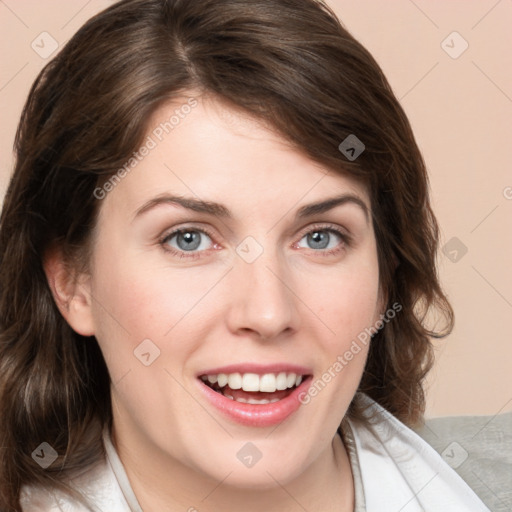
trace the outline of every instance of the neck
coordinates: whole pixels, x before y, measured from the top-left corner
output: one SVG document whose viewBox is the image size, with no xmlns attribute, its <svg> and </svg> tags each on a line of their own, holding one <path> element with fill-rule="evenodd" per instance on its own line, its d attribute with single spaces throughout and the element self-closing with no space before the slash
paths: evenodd
<svg viewBox="0 0 512 512">
<path fill-rule="evenodd" d="M 128 432 L 122 432 L 119 440 L 119 431 L 114 430 L 112 440 L 122 462 L 133 490 L 143 510 L 158 510 L 164 512 L 212 512 L 220 510 L 231 512 L 242 510 L 249 512 L 258 512 L 262 510 L 269 512 L 289 512 L 303 510 L 315 510 L 343 512 L 354 511 L 354 491 L 353 478 L 346 449 L 339 435 L 335 435 L 331 444 L 315 459 L 313 463 L 293 480 L 283 485 L 269 475 L 270 487 L 263 490 L 235 487 L 230 484 L 229 474 L 220 482 L 208 476 L 195 471 L 177 460 L 145 446 L 143 451 L 127 449 L 128 446 L 141 446 L 138 439 L 132 438 Z"/>
</svg>

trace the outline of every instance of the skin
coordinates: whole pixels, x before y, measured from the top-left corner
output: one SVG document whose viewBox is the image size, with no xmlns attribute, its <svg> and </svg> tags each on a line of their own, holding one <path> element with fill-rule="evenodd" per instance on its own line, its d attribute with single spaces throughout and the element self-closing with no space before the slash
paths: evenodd
<svg viewBox="0 0 512 512">
<path fill-rule="evenodd" d="M 345 447 L 336 431 L 356 391 L 366 361 L 366 346 L 317 396 L 276 427 L 259 428 L 239 425 L 220 414 L 201 394 L 196 376 L 201 370 L 234 363 L 253 362 L 265 364 L 284 362 L 311 367 L 316 379 L 342 355 L 361 331 L 374 324 L 382 311 L 376 245 L 367 190 L 355 180 L 326 169 L 291 147 L 283 138 L 255 120 L 212 98 L 197 97 L 198 104 L 101 202 L 89 271 L 71 284 L 57 253 L 45 265 L 54 294 L 69 324 L 82 335 L 94 335 L 100 344 L 111 376 L 114 423 L 113 440 L 143 510 L 258 511 L 353 510 L 353 480 Z M 223 204 L 231 213 L 231 219 L 195 212 L 169 202 L 136 214 L 148 202 L 167 193 Z M 298 208 L 348 192 L 367 204 L 369 219 L 359 205 L 349 202 L 312 217 L 295 219 Z M 177 238 L 162 240 L 177 228 L 208 229 L 194 258 L 178 249 Z M 237 254 L 236 247 L 249 235 L 263 248 L 263 253 L 250 264 Z M 160 349 L 160 356 L 146 367 L 134 355 L 135 348 L 146 338 Z M 263 454 L 257 465 L 247 469 L 237 458 L 237 452 L 250 440 Z M 148 134 L 170 116 L 181 100 L 161 107 L 150 120 Z M 307 233 L 316 230 L 330 236 L 329 249 L 312 248 Z M 346 243 L 327 228 L 349 234 L 351 241 Z"/>
</svg>

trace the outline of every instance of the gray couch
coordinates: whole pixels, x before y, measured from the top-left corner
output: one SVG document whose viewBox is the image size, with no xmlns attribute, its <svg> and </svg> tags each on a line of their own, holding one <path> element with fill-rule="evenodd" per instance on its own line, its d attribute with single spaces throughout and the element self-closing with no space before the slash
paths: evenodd
<svg viewBox="0 0 512 512">
<path fill-rule="evenodd" d="M 512 512 L 512 412 L 491 416 L 463 416 L 438 418 L 427 420 L 424 426 L 415 431 L 440 453 L 445 461 L 466 481 L 492 512 Z"/>
</svg>

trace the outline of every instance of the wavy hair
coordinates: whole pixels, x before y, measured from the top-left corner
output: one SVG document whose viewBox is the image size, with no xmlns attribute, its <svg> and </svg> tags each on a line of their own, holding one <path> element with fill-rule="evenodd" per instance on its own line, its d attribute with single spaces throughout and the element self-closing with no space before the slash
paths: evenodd
<svg viewBox="0 0 512 512">
<path fill-rule="evenodd" d="M 26 484 L 63 487 L 66 477 L 95 463 L 103 454 L 101 431 L 111 424 L 110 379 L 96 339 L 79 336 L 67 324 L 56 307 L 42 266 L 45 253 L 58 246 L 72 267 L 87 265 L 91 235 L 101 203 L 94 195 L 96 187 L 118 171 L 144 140 L 150 115 L 164 103 L 193 89 L 216 97 L 272 126 L 298 150 L 330 169 L 362 181 L 370 193 L 381 283 L 389 305 L 399 303 L 402 311 L 373 336 L 359 388 L 408 425 L 420 420 L 424 407 L 423 379 L 433 363 L 431 338 L 446 335 L 453 325 L 453 312 L 439 284 L 435 261 L 438 244 L 438 227 L 430 205 L 426 168 L 408 121 L 377 63 L 340 23 L 330 9 L 319 0 L 123 0 L 90 19 L 43 69 L 32 86 L 22 113 L 15 140 L 16 161 L 0 220 L 0 499 L 1 510 L 20 511 L 20 488 Z M 48 442 L 60 455 L 44 472 L 30 455 L 41 442 Z M 365 151 L 354 161 L 347 159 L 337 147 L 351 133 L 365 143 Z M 434 310 L 445 318 L 445 328 L 438 332 L 428 328 L 424 318 Z M 347 413 L 356 418 L 359 413 L 353 406 Z"/>
</svg>

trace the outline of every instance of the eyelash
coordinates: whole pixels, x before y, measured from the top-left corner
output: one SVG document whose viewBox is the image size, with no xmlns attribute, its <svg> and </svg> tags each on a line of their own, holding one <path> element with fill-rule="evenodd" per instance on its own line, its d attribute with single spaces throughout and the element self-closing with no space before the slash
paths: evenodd
<svg viewBox="0 0 512 512">
<path fill-rule="evenodd" d="M 180 258 L 184 258 L 197 259 L 203 257 L 208 250 L 196 251 L 181 251 L 169 246 L 168 243 L 173 237 L 181 233 L 192 232 L 196 232 L 206 234 L 213 242 L 214 236 L 208 229 L 191 227 L 180 228 L 164 235 L 159 241 L 164 251 Z M 323 231 L 336 234 L 341 239 L 341 243 L 335 248 L 327 250 L 318 250 L 310 249 L 317 254 L 324 257 L 332 256 L 337 254 L 345 248 L 352 246 L 352 237 L 335 226 L 330 224 L 322 224 L 313 226 L 300 234 L 298 241 L 294 243 L 294 246 L 298 244 L 303 237 L 317 231 Z"/>
<path fill-rule="evenodd" d="M 204 256 L 202 254 L 208 251 L 200 251 L 187 253 L 187 251 L 180 251 L 173 248 L 169 246 L 167 242 L 172 239 L 176 235 L 181 233 L 192 232 L 198 232 L 207 235 L 213 241 L 214 236 L 210 231 L 204 228 L 199 229 L 192 226 L 180 228 L 173 231 L 169 233 L 164 235 L 159 242 L 165 252 L 169 253 L 174 256 L 181 258 L 197 259 Z"/>
</svg>

